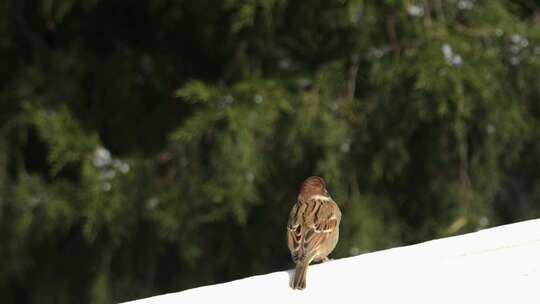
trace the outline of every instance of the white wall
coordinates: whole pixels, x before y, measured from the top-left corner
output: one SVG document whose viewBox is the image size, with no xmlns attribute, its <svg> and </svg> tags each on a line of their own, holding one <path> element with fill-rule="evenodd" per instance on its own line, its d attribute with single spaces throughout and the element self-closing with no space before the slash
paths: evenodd
<svg viewBox="0 0 540 304">
<path fill-rule="evenodd" d="M 327 304 L 348 302 L 355 303 L 506 303 L 540 303 L 540 220 L 533 220 L 489 229 L 474 233 L 431 241 L 411 246 L 397 248 L 336 260 L 319 265 L 310 266 L 307 278 L 307 289 L 300 291 L 290 289 L 288 285 L 292 271 L 284 271 L 251 277 L 222 284 L 212 285 L 130 302 L 131 304 L 200 303 L 270 303 L 274 304 L 293 303 Z"/>
</svg>

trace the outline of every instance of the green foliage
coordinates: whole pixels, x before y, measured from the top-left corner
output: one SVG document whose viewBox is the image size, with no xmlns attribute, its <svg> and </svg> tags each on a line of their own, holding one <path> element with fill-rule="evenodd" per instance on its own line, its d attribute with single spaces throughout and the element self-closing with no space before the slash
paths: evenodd
<svg viewBox="0 0 540 304">
<path fill-rule="evenodd" d="M 315 174 L 324 176 L 343 213 L 341 238 L 334 256 L 340 257 L 443 237 L 540 216 L 540 113 L 538 77 L 540 70 L 539 6 L 533 1 L 478 0 L 420 1 L 315 0 L 217 1 L 153 1 L 149 2 L 48 0 L 44 1 L 8 1 L 0 6 L 0 119 L 0 295 L 6 303 L 108 303 L 138 298 L 292 267 L 284 239 L 286 219 L 303 178 Z"/>
<path fill-rule="evenodd" d="M 98 143 L 97 135 L 86 135 L 79 125 L 77 120 L 71 114 L 66 106 L 62 106 L 57 110 L 46 110 L 44 107 L 28 105 L 23 107 L 29 115 L 28 119 L 36 128 L 40 137 L 50 149 L 47 154 L 48 160 L 52 167 L 51 170 L 54 175 L 67 165 L 83 161 L 86 156 L 91 154 Z"/>
</svg>

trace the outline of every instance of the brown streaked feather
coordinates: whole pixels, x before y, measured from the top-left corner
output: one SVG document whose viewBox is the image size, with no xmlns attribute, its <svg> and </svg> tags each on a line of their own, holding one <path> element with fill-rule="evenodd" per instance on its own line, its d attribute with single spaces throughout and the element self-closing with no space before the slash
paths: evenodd
<svg viewBox="0 0 540 304">
<path fill-rule="evenodd" d="M 298 201 L 291 210 L 288 226 L 288 246 L 290 250 L 293 261 L 297 262 L 301 261 L 310 263 L 313 259 L 318 257 L 321 244 L 325 243 L 331 233 L 338 227 L 341 214 L 335 202 L 329 198 L 325 200 L 318 198 L 314 199 L 309 199 L 305 201 Z"/>
</svg>

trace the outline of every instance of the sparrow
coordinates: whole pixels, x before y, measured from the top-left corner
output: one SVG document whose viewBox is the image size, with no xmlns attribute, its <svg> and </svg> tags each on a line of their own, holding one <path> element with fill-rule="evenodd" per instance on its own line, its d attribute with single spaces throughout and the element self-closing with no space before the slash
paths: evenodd
<svg viewBox="0 0 540 304">
<path fill-rule="evenodd" d="M 290 213 L 287 228 L 288 247 L 293 261 L 296 265 L 294 277 L 291 286 L 294 289 L 304 289 L 306 286 L 306 278 L 307 268 L 310 263 L 319 261 L 323 262 L 328 260 L 328 256 L 333 250 L 338 242 L 339 234 L 339 226 L 341 218 L 341 212 L 337 204 L 331 197 L 326 188 L 326 184 L 323 178 L 317 176 L 313 176 L 306 179 L 301 186 L 297 201 Z"/>
</svg>

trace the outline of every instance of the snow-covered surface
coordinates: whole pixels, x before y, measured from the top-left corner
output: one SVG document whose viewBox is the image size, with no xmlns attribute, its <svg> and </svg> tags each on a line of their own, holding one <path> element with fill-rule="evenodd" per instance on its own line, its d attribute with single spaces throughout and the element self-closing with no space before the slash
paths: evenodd
<svg viewBox="0 0 540 304">
<path fill-rule="evenodd" d="M 308 303 L 312 304 L 321 303 L 431 303 L 540 303 L 540 219 L 497 227 L 459 236 L 435 240 L 415 245 L 397 248 L 331 261 L 323 264 L 310 266 L 307 277 L 307 289 L 301 291 L 293 290 L 288 286 L 292 270 L 251 277 L 221 284 L 206 286 L 129 302 L 133 304 L 206 303 Z"/>
</svg>

